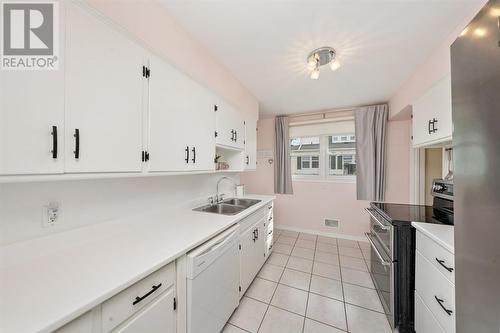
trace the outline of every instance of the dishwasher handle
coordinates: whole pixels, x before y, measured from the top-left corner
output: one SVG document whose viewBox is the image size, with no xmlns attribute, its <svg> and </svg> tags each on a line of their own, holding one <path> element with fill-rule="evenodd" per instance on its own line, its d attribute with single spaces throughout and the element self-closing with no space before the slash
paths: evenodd
<svg viewBox="0 0 500 333">
<path fill-rule="evenodd" d="M 215 251 L 231 241 L 238 230 L 237 227 L 230 232 L 228 231 L 227 235 L 225 235 L 220 239 L 218 239 L 215 243 L 208 245 L 208 248 L 204 249 L 199 253 L 192 257 L 195 259 L 198 259 L 211 253 L 215 252 Z"/>
</svg>

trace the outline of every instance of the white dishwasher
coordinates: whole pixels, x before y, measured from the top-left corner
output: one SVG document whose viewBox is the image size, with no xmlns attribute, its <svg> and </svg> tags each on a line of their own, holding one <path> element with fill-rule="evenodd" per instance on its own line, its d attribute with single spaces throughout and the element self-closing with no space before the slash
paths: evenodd
<svg viewBox="0 0 500 333">
<path fill-rule="evenodd" d="M 193 250 L 187 254 L 187 327 L 188 333 L 220 333 L 232 313 L 239 303 L 239 282 L 240 278 L 239 261 L 239 235 L 238 231 L 239 225 L 235 225 Z"/>
</svg>

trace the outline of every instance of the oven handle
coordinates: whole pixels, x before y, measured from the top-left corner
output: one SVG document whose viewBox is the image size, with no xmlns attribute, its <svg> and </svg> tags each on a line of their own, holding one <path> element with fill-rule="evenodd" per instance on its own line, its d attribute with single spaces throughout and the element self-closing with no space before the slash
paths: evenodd
<svg viewBox="0 0 500 333">
<path fill-rule="evenodd" d="M 391 262 L 384 260 L 384 259 L 377 248 L 371 237 L 371 233 L 365 233 L 365 235 L 367 238 L 373 249 L 380 260 L 383 266 L 390 266 L 391 264 Z"/>
<path fill-rule="evenodd" d="M 365 208 L 365 210 L 377 223 L 383 230 L 388 230 L 391 228 L 387 226 L 379 221 L 371 211 L 373 210 L 369 208 Z"/>
</svg>

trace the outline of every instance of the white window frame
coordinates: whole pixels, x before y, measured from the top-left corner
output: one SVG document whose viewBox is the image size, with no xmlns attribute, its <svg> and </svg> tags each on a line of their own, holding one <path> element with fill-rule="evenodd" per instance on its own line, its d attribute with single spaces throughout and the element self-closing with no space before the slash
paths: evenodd
<svg viewBox="0 0 500 333">
<path fill-rule="evenodd" d="M 347 176 L 333 175 L 329 175 L 329 155 L 328 150 L 329 136 L 347 136 L 348 139 L 351 139 L 352 133 L 337 133 L 333 134 L 323 135 L 318 135 L 320 138 L 319 167 L 319 175 L 305 174 L 292 174 L 292 181 L 322 182 L 349 183 L 356 183 L 356 176 L 354 175 Z M 312 167 L 312 159 L 310 163 Z"/>
</svg>

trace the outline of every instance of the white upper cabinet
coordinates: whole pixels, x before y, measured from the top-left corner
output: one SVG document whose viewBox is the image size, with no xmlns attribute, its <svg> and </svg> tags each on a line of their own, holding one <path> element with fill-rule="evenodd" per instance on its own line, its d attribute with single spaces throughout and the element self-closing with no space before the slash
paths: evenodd
<svg viewBox="0 0 500 333">
<path fill-rule="evenodd" d="M 245 118 L 246 118 L 245 123 L 245 146 L 244 169 L 247 170 L 256 170 L 256 161 L 257 155 L 256 157 L 257 141 L 257 114 L 252 114 L 248 113 Z"/>
<path fill-rule="evenodd" d="M 212 93 L 179 71 L 153 55 L 150 62 L 151 75 L 149 79 L 149 140 L 148 151 L 150 156 L 148 170 L 155 172 L 213 170 L 215 153 L 215 130 L 214 97 Z"/>
<path fill-rule="evenodd" d="M 59 69 L 47 71 L 0 71 L 0 175 L 47 174 L 63 173 L 64 163 L 64 68 L 65 64 L 64 49 L 64 12 L 60 9 L 59 58 Z"/>
<path fill-rule="evenodd" d="M 432 145 L 452 140 L 452 112 L 451 89 L 451 77 L 449 74 L 437 82 L 419 98 L 413 104 L 413 147 L 419 147 Z"/>
<path fill-rule="evenodd" d="M 141 172 L 143 92 L 144 79 L 142 72 L 145 51 L 138 45 L 89 10 L 78 5 L 67 5 L 66 21 L 66 143 L 65 168 L 68 173 L 89 172 Z"/>
<path fill-rule="evenodd" d="M 245 130 L 243 114 L 226 102 L 219 102 L 216 106 L 216 124 L 217 132 L 216 143 L 221 146 L 244 150 L 244 140 Z"/>
</svg>

